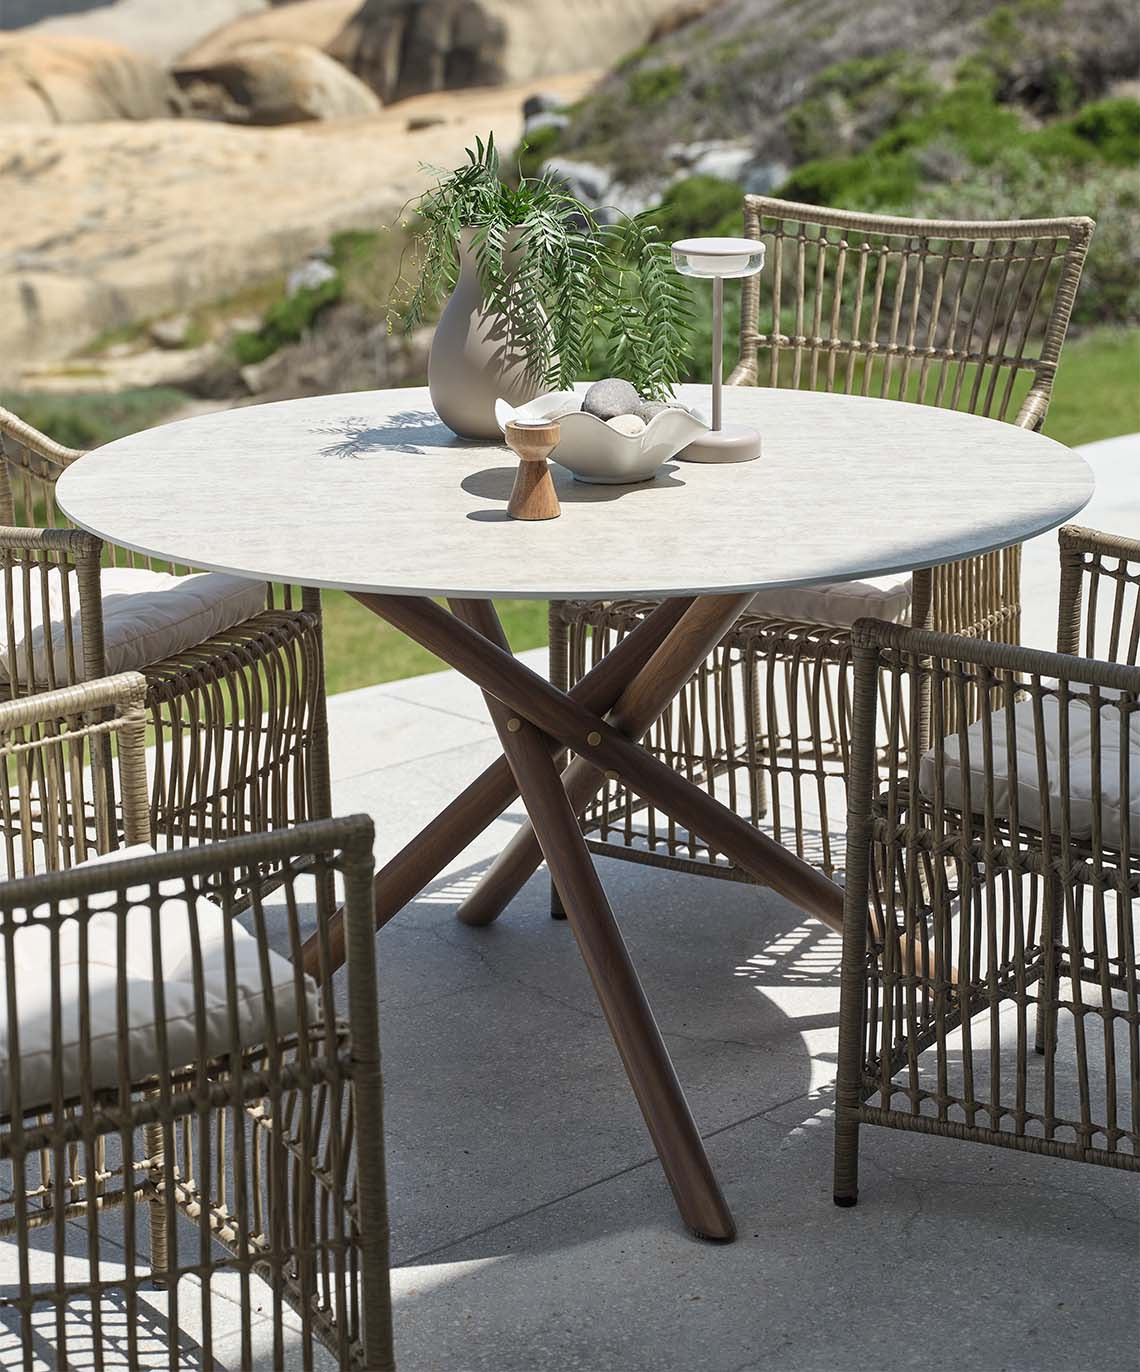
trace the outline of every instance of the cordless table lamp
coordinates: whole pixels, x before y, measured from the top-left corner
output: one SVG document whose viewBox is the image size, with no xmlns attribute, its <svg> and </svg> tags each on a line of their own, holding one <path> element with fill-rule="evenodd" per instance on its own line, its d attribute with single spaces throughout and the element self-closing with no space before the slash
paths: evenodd
<svg viewBox="0 0 1140 1372">
<path fill-rule="evenodd" d="M 761 436 L 756 429 L 722 425 L 723 316 L 725 279 L 747 277 L 758 273 L 764 265 L 765 249 L 763 243 L 747 238 L 702 237 L 681 240 L 672 244 L 673 265 L 679 273 L 693 277 L 712 278 L 713 284 L 712 356 L 712 429 L 676 454 L 680 459 L 703 462 L 737 462 L 750 460 L 760 456 Z"/>
</svg>

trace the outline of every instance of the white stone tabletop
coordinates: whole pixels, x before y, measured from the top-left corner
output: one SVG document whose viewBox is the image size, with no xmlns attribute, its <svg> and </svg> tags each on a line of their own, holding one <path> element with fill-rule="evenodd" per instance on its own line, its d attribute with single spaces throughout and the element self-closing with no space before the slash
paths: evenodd
<svg viewBox="0 0 1140 1372">
<path fill-rule="evenodd" d="M 626 486 L 586 485 L 552 464 L 563 513 L 558 519 L 525 524 L 505 514 L 517 461 L 506 445 L 459 440 L 435 416 L 425 387 L 306 398 L 224 411 L 160 426 L 110 443 L 78 460 L 58 481 L 58 502 L 74 523 L 120 546 L 201 568 L 296 584 L 395 594 L 558 599 L 721 593 L 853 579 L 937 564 L 1022 541 L 1071 519 L 1089 501 L 1095 483 L 1085 460 L 1056 441 L 1005 423 L 934 407 L 869 398 L 766 388 L 725 388 L 725 422 L 750 424 L 762 431 L 763 455 L 754 462 L 725 466 L 671 462 L 650 482 Z M 678 397 L 707 411 L 709 388 L 687 385 Z"/>
</svg>

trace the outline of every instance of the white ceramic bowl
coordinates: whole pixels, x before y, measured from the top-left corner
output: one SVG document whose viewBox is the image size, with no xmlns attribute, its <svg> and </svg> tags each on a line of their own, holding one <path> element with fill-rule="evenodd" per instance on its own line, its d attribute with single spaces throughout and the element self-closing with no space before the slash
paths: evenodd
<svg viewBox="0 0 1140 1372">
<path fill-rule="evenodd" d="M 687 407 L 673 405 L 653 417 L 639 436 L 624 435 L 596 416 L 581 411 L 582 392 L 560 391 L 546 394 L 517 408 L 500 399 L 495 404 L 496 419 L 504 433 L 508 421 L 529 422 L 558 419 L 560 426 L 560 440 L 550 458 L 570 470 L 579 481 L 601 484 L 626 484 L 650 480 L 661 466 L 710 427 L 705 421 Z"/>
</svg>

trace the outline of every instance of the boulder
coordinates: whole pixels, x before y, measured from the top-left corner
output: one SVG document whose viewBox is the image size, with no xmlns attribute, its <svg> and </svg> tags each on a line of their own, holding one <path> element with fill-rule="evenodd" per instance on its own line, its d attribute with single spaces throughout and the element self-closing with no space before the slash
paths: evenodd
<svg viewBox="0 0 1140 1372">
<path fill-rule="evenodd" d="M 96 39 L 9 34 L 0 34 L 0 123 L 63 124 L 166 117 L 178 112 L 181 103 L 178 89 L 156 62 L 121 45 Z"/>
<path fill-rule="evenodd" d="M 177 67 L 174 74 L 194 115 L 233 123 L 276 125 L 374 114 L 381 106 L 370 89 L 325 54 L 306 44 L 264 40 L 239 46 L 208 65 Z"/>
<path fill-rule="evenodd" d="M 193 44 L 240 16 L 267 8 L 267 0 L 117 0 L 95 4 L 90 0 L 0 0 L 0 27 L 20 28 L 19 11 L 23 4 L 29 26 L 24 32 L 38 36 L 79 36 L 121 43 L 167 67 Z M 16 15 L 9 13 L 15 1 Z"/>
<path fill-rule="evenodd" d="M 559 73 L 611 67 L 616 56 L 646 41 L 656 21 L 671 9 L 676 0 L 580 0 L 366 0 L 327 50 L 370 85 L 386 101 L 437 90 L 520 81 Z"/>
<path fill-rule="evenodd" d="M 247 43 L 266 40 L 302 43 L 325 51 L 360 7 L 361 0 L 294 0 L 275 8 L 246 14 L 214 30 L 180 57 L 178 65 L 187 67 L 206 66 Z"/>
</svg>

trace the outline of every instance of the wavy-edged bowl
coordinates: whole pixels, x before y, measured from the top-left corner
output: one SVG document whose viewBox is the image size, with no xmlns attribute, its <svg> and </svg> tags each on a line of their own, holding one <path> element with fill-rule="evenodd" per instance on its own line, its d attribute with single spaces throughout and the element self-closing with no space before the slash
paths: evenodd
<svg viewBox="0 0 1140 1372">
<path fill-rule="evenodd" d="M 626 484 L 650 480 L 661 466 L 709 428 L 707 423 L 687 407 L 672 405 L 653 417 L 639 436 L 623 435 L 599 418 L 581 410 L 582 392 L 560 391 L 545 394 L 517 408 L 501 399 L 496 402 L 495 415 L 502 431 L 509 421 L 532 422 L 559 420 L 561 438 L 550 459 L 569 469 L 579 481 L 601 484 Z"/>
</svg>

